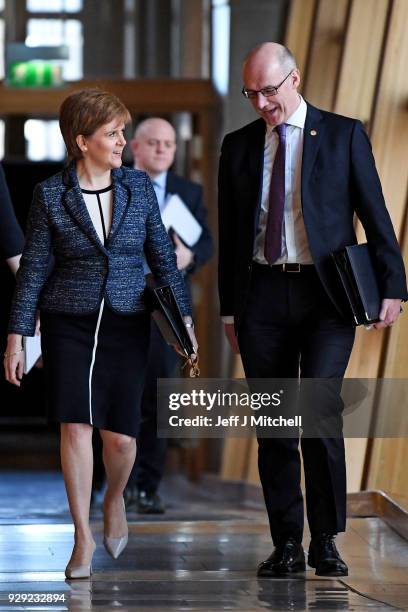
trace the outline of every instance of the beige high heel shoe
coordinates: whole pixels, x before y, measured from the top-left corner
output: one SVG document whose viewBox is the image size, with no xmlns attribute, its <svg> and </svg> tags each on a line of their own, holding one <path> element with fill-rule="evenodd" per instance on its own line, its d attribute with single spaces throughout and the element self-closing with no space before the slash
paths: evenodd
<svg viewBox="0 0 408 612">
<path fill-rule="evenodd" d="M 92 574 L 92 564 L 87 565 L 73 566 L 67 565 L 65 571 L 65 575 L 67 579 L 78 579 L 89 578 Z"/>
<path fill-rule="evenodd" d="M 96 548 L 95 542 L 94 545 L 90 564 L 78 565 L 74 565 L 69 563 L 66 567 L 65 571 L 65 575 L 67 579 L 80 579 L 89 578 L 92 574 L 92 559 L 94 552 Z"/>
<path fill-rule="evenodd" d="M 118 558 L 125 548 L 128 542 L 128 534 L 120 537 L 111 537 L 104 534 L 103 542 L 106 550 L 114 559 Z M 124 500 L 123 500 L 123 509 L 125 516 L 126 520 L 126 512 Z"/>
</svg>

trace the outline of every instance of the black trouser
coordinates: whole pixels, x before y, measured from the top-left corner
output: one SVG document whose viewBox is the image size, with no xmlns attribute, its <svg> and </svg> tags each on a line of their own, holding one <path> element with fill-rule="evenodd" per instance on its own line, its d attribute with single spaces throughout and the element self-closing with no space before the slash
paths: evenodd
<svg viewBox="0 0 408 612">
<path fill-rule="evenodd" d="M 254 264 L 249 297 L 238 337 L 245 373 L 248 378 L 297 378 L 299 374 L 306 378 L 343 378 L 354 342 L 355 329 L 343 320 L 328 297 L 313 266 L 299 273 L 280 272 L 272 267 Z M 301 467 L 298 438 L 258 438 L 258 465 L 273 541 L 276 546 L 290 536 L 301 542 L 303 534 L 304 512 L 300 485 Z M 312 534 L 324 532 L 333 534 L 345 530 L 346 516 L 346 470 L 343 438 L 303 438 L 301 444 L 304 465 L 308 522 Z"/>
<path fill-rule="evenodd" d="M 137 453 L 136 460 L 128 481 L 128 486 L 136 486 L 141 490 L 151 493 L 155 493 L 163 476 L 165 465 L 167 445 L 167 439 L 157 437 L 157 378 L 168 378 L 177 375 L 176 366 L 179 362 L 179 358 L 176 353 L 163 339 L 155 323 L 152 320 L 148 363 L 145 386 L 141 406 L 141 422 L 137 444 Z"/>
</svg>

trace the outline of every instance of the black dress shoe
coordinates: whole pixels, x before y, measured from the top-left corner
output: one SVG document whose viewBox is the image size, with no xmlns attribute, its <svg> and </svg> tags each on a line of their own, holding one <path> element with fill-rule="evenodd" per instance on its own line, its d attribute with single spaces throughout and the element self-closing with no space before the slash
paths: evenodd
<svg viewBox="0 0 408 612">
<path fill-rule="evenodd" d="M 321 576 L 348 576 L 348 568 L 346 564 L 341 558 L 335 544 L 334 535 L 326 534 L 322 534 L 319 536 L 313 537 L 310 543 L 308 559 L 308 565 L 316 569 L 316 575 Z"/>
<path fill-rule="evenodd" d="M 129 509 L 136 505 L 138 501 L 138 492 L 136 487 L 134 486 L 126 486 L 125 491 L 124 489 L 123 496 L 126 510 L 127 509 Z"/>
<path fill-rule="evenodd" d="M 154 493 L 150 493 L 139 489 L 137 501 L 137 510 L 139 514 L 161 514 L 165 513 L 165 507 L 160 498 L 158 494 Z"/>
<path fill-rule="evenodd" d="M 259 577 L 276 577 L 297 572 L 302 572 L 306 570 L 304 553 L 302 545 L 292 538 L 289 538 L 287 541 L 277 546 L 270 556 L 258 566 L 257 575 Z"/>
</svg>

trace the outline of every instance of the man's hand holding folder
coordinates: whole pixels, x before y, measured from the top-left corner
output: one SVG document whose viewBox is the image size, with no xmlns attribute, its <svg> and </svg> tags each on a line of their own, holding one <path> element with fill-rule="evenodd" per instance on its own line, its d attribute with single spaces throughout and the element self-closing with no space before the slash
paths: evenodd
<svg viewBox="0 0 408 612">
<path fill-rule="evenodd" d="M 380 321 L 371 325 L 366 326 L 366 329 L 370 329 L 373 327 L 376 329 L 382 329 L 393 325 L 402 311 L 401 306 L 401 299 L 393 299 L 387 298 L 382 300 L 381 306 L 381 310 L 379 316 Z"/>
</svg>

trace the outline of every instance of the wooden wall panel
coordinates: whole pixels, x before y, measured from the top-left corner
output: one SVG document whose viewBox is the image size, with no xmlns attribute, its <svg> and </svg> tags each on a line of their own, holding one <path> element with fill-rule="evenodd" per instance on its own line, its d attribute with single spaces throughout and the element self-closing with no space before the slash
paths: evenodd
<svg viewBox="0 0 408 612">
<path fill-rule="evenodd" d="M 406 231 L 408 168 L 407 160 L 408 148 L 408 86 L 405 68 L 408 62 L 408 43 L 406 35 L 406 25 L 408 21 L 408 3 L 404 0 L 396 0 L 393 4 L 387 31 L 383 57 L 379 58 L 382 68 L 377 88 L 372 126 L 372 138 L 373 148 L 383 186 L 384 193 L 397 235 L 404 246 L 404 260 L 408 261 L 408 243 Z M 365 334 L 361 331 L 349 370 L 352 374 L 362 376 L 381 376 L 393 378 L 408 377 L 408 320 L 404 315 L 390 331 Z M 368 471 L 365 477 L 365 485 L 369 488 L 380 488 L 394 495 L 408 491 L 408 472 L 404 467 L 408 462 L 408 445 L 405 439 L 377 439 L 373 440 L 368 449 L 367 463 Z M 387 418 L 387 397 L 384 392 L 380 397 L 378 406 L 383 418 Z M 401 420 L 407 417 L 402 411 Z"/>
<path fill-rule="evenodd" d="M 368 467 L 366 479 L 366 487 L 382 489 L 392 496 L 397 498 L 408 510 L 408 471 L 406 467 L 408 463 L 408 440 L 403 438 L 382 439 L 378 438 L 373 440 L 368 459 Z M 408 379 L 408 318 L 406 312 L 393 327 L 386 349 L 386 357 L 383 372 L 385 378 Z M 400 412 L 393 424 L 397 432 L 400 424 L 406 423 L 407 415 L 407 397 L 401 397 L 400 406 Z M 379 398 L 378 410 L 380 414 L 379 419 L 388 421 L 388 408 L 390 401 L 385 392 Z M 405 262 L 408 262 L 408 236 L 407 232 L 408 226 L 407 219 L 408 213 L 406 209 L 403 236 L 403 253 Z"/>
<path fill-rule="evenodd" d="M 247 471 L 252 439 L 250 438 L 235 438 L 229 437 L 224 440 L 223 454 L 221 470 L 220 477 L 228 480 L 247 480 Z"/>
<path fill-rule="evenodd" d="M 344 43 L 344 48 L 335 101 L 333 110 L 337 113 L 352 117 L 358 118 L 365 123 L 370 121 L 374 93 L 377 82 L 378 65 L 380 60 L 389 2 L 389 0 L 352 0 Z"/>
<path fill-rule="evenodd" d="M 406 438 L 386 438 L 382 439 L 375 439 L 373 445 L 368 478 L 366 488 L 371 489 L 378 489 L 382 490 L 392 497 L 397 496 L 408 497 L 408 477 L 406 467 L 408 464 L 408 446 Z"/>
<path fill-rule="evenodd" d="M 347 469 L 347 492 L 357 492 L 361 490 L 361 486 L 366 457 L 367 447 L 367 438 L 346 438 L 345 441 L 346 463 Z"/>
<path fill-rule="evenodd" d="M 393 3 L 393 7 L 386 38 L 384 56 L 379 59 L 382 67 L 377 88 L 371 134 L 373 149 L 388 208 L 398 237 L 402 240 L 402 228 L 406 207 L 408 176 L 407 152 L 408 132 L 408 110 L 406 105 L 408 97 L 408 82 L 406 78 L 405 67 L 408 63 L 408 45 L 406 37 L 406 25 L 408 21 L 408 3 L 404 0 L 398 0 Z M 382 357 L 388 362 L 391 356 L 386 355 L 385 341 L 390 332 L 366 331 L 359 328 L 356 340 L 356 344 L 348 370 L 348 376 L 374 377 L 378 375 Z M 359 240 L 365 239 L 361 225 L 358 230 Z M 392 363 L 399 358 L 394 348 Z M 390 334 L 395 336 L 396 328 Z"/>
<path fill-rule="evenodd" d="M 209 80 L 201 79 L 142 79 L 114 80 L 105 79 L 101 80 L 85 80 L 67 83 L 62 88 L 48 89 L 39 89 L 10 88 L 4 84 L 0 84 L 0 115 L 32 115 L 36 117 L 58 116 L 58 109 L 62 102 L 68 95 L 77 90 L 96 87 L 110 91 L 120 98 L 132 113 L 146 113 L 146 109 L 152 113 L 170 113 L 180 111 L 187 111 L 193 113 L 198 113 L 210 109 L 214 110 L 219 108 L 220 100 L 213 86 Z M 214 141 L 218 135 L 211 132 L 210 136 Z"/>
<path fill-rule="evenodd" d="M 404 0 L 394 0 L 389 25 L 384 56 L 381 61 L 383 67 L 375 101 L 372 137 L 373 148 L 382 182 L 385 197 L 396 231 L 397 236 L 401 238 L 401 232 L 407 200 L 408 170 L 407 158 L 408 154 L 408 81 L 407 77 L 408 55 L 408 39 L 407 35 L 408 13 L 408 2 Z"/>
<path fill-rule="evenodd" d="M 317 13 L 311 34 L 312 38 L 312 44 L 304 79 L 304 93 L 307 100 L 320 108 L 327 110 L 332 110 L 342 55 L 345 29 L 349 4 L 349 0 L 319 0 Z"/>
<path fill-rule="evenodd" d="M 315 15 L 317 7 L 317 0 L 293 0 L 290 9 L 287 24 L 285 39 L 285 43 L 295 56 L 300 73 L 303 75 L 306 69 L 310 45 L 311 33 L 313 30 Z"/>
<path fill-rule="evenodd" d="M 208 78 L 209 74 L 209 60 L 208 25 L 209 19 L 208 14 L 210 9 L 208 0 L 183 0 L 181 3 L 181 25 L 182 31 L 179 35 L 180 41 L 181 63 L 180 61 L 181 75 L 185 78 L 194 78 L 199 77 Z"/>
</svg>

